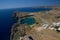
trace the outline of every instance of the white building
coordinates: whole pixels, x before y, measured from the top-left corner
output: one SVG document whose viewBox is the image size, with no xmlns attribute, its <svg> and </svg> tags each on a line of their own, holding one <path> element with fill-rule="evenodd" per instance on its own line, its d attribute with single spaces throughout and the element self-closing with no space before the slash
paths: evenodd
<svg viewBox="0 0 60 40">
<path fill-rule="evenodd" d="M 40 27 L 36 28 L 37 31 L 40 31 L 45 29 L 50 25 L 48 24 L 44 24 Z"/>
<path fill-rule="evenodd" d="M 45 29 L 50 25 L 48 24 L 44 24 L 41 26 Z"/>
<path fill-rule="evenodd" d="M 24 37 L 20 37 L 20 40 L 24 39 L 22 38 Z"/>
<path fill-rule="evenodd" d="M 60 28 L 57 29 L 60 30 Z"/>
<path fill-rule="evenodd" d="M 54 22 L 53 25 L 56 26 L 60 26 L 60 22 Z"/>
</svg>

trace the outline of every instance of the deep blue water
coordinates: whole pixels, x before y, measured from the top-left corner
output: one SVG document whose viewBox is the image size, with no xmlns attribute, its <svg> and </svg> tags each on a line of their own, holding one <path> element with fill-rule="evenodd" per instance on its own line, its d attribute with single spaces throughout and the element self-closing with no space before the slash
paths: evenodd
<svg viewBox="0 0 60 40">
<path fill-rule="evenodd" d="M 53 8 L 17 8 L 13 9 L 1 9 L 0 12 L 0 40 L 9 40 L 10 35 L 10 31 L 13 24 L 14 23 L 17 21 L 13 19 L 12 16 L 13 12 L 17 11 L 28 12 L 36 12 L 40 11 L 51 10 Z"/>
</svg>

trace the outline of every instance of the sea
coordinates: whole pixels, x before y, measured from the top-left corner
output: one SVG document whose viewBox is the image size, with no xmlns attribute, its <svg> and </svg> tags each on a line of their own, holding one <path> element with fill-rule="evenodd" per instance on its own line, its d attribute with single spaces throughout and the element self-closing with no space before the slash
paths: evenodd
<svg viewBox="0 0 60 40">
<path fill-rule="evenodd" d="M 48 11 L 53 9 L 51 8 L 13 8 L 9 9 L 0 9 L 0 40 L 10 40 L 10 36 L 12 25 L 17 22 L 12 16 L 14 12 L 18 11 L 23 12 L 35 12 L 44 11 Z"/>
</svg>

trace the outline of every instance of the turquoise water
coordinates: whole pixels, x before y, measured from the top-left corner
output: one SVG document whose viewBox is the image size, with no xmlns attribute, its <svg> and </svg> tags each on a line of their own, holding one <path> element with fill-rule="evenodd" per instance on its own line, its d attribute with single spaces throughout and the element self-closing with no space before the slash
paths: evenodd
<svg viewBox="0 0 60 40">
<path fill-rule="evenodd" d="M 48 11 L 53 9 L 51 8 L 17 8 L 15 9 L 6 9 L 0 10 L 0 40 L 9 40 L 10 36 L 10 31 L 13 24 L 16 23 L 16 20 L 12 18 L 12 14 L 16 11 L 29 12 L 35 12 L 44 11 Z M 26 23 L 27 22 L 30 26 L 30 24 L 34 24 L 36 22 L 32 21 L 31 22 L 31 18 L 30 21 L 28 17 L 28 21 L 30 22 L 25 21 L 27 20 L 25 19 L 24 18 L 25 22 L 24 21 L 21 23 Z"/>
<path fill-rule="evenodd" d="M 26 24 L 31 25 L 35 23 L 36 21 L 34 18 L 30 17 L 28 18 L 23 19 L 19 22 L 21 22 L 21 24 Z"/>
</svg>

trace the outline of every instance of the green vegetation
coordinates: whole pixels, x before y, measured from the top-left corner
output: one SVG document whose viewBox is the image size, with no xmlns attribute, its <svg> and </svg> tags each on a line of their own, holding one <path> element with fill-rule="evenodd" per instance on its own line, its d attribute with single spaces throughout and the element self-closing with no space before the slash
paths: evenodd
<svg viewBox="0 0 60 40">
<path fill-rule="evenodd" d="M 54 28 L 58 30 L 59 26 L 57 26 Z"/>
<path fill-rule="evenodd" d="M 55 28 L 57 32 L 60 32 L 60 30 L 58 30 L 59 26 L 56 26 Z"/>
</svg>

